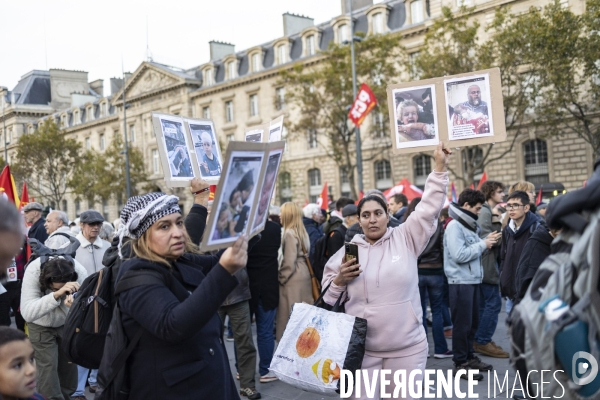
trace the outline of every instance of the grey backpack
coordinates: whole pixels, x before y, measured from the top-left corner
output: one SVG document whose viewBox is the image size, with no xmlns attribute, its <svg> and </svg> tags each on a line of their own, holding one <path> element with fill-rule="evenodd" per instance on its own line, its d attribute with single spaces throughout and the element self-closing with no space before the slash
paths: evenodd
<svg viewBox="0 0 600 400">
<path fill-rule="evenodd" d="M 537 271 L 522 301 L 514 307 L 507 321 L 511 338 L 511 364 L 519 373 L 526 397 L 541 397 L 540 388 L 544 387 L 543 396 L 567 399 L 600 399 L 600 389 L 584 396 L 579 392 L 582 388 L 565 372 L 554 372 L 559 370 L 566 371 L 566 366 L 562 365 L 556 355 L 555 337 L 565 327 L 579 320 L 586 323 L 588 327 L 587 344 L 590 354 L 600 362 L 600 352 L 598 347 L 600 322 L 600 295 L 599 291 L 600 261 L 600 180 L 595 179 L 584 189 L 572 192 L 562 197 L 553 208 L 553 215 L 550 215 L 550 206 L 547 214 L 549 227 L 554 228 L 563 228 L 563 232 L 554 240 L 562 240 L 573 245 L 571 253 L 557 253 L 546 258 Z M 571 308 L 557 320 L 549 322 L 542 311 L 543 305 L 556 294 Z M 592 384 L 597 384 L 600 377 L 600 372 Z M 541 370 L 551 370 L 552 374 L 547 372 L 542 376 Z M 579 212 L 574 212 L 574 208 L 579 207 Z M 599 167 L 595 174 L 600 173 Z"/>
</svg>

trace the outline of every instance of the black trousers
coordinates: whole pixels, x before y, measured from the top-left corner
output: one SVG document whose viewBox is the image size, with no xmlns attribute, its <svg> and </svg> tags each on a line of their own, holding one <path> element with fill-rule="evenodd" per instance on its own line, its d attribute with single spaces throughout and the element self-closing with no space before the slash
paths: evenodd
<svg viewBox="0 0 600 400">
<path fill-rule="evenodd" d="M 472 358 L 474 353 L 473 346 L 475 335 L 478 329 L 479 319 L 479 297 L 480 291 L 479 284 L 449 284 L 449 297 L 451 313 L 451 317 L 453 326 L 452 339 L 453 360 L 455 364 L 461 364 Z"/>
<path fill-rule="evenodd" d="M 19 330 L 24 331 L 24 319 L 19 311 L 20 307 L 21 289 L 22 281 L 20 280 L 13 282 L 8 282 L 3 285 L 7 291 L 5 294 L 0 295 L 0 326 L 11 326 L 10 309 L 12 308 L 14 312 L 16 325 Z"/>
</svg>

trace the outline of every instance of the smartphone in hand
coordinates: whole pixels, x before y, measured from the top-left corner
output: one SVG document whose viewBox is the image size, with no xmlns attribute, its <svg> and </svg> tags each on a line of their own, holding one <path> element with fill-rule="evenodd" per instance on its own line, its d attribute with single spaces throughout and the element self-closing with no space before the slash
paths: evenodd
<svg viewBox="0 0 600 400">
<path fill-rule="evenodd" d="M 348 261 L 352 259 L 356 259 L 356 263 L 354 264 L 359 264 L 358 253 L 358 246 L 354 243 L 346 242 L 345 245 L 345 249 L 346 261 Z"/>
</svg>

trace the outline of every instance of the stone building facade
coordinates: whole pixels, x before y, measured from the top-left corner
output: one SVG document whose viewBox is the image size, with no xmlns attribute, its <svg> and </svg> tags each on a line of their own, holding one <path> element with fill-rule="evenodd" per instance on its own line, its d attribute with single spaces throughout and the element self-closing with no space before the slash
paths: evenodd
<svg viewBox="0 0 600 400">
<path fill-rule="evenodd" d="M 151 121 L 152 111 L 214 120 L 222 147 L 230 140 L 243 140 L 244 129 L 283 115 L 289 122 L 297 117 L 294 108 L 285 103 L 285 87 L 279 83 L 279 72 L 300 63 L 309 68 L 320 60 L 319 50 L 326 49 L 331 42 L 341 43 L 350 37 L 350 15 L 344 14 L 317 26 L 311 18 L 285 13 L 283 17 L 284 37 L 236 53 L 232 44 L 210 41 L 211 60 L 201 65 L 185 70 L 150 61 L 142 62 L 133 73 L 110 81 L 111 96 L 104 95 L 108 90 L 101 81 L 88 82 L 86 72 L 58 70 L 32 71 L 23 76 L 14 89 L 0 88 L 1 111 L 0 135 L 7 143 L 9 161 L 13 158 L 18 138 L 35 130 L 38 124 L 46 118 L 53 118 L 68 136 L 76 138 L 85 149 L 104 151 L 114 136 L 124 132 L 123 90 L 127 101 L 126 126 L 129 142 L 143 152 L 148 178 L 157 189 L 178 194 L 185 211 L 191 206 L 192 199 L 187 190 L 165 188 Z M 488 177 L 508 184 L 525 179 L 548 188 L 578 189 L 592 171 L 592 151 L 584 141 L 574 136 L 544 139 L 532 131 L 517 140 L 512 151 L 487 167 Z M 300 204 L 316 200 L 324 183 L 328 183 L 333 198 L 351 194 L 347 179 L 327 154 L 321 143 L 308 133 L 289 134 L 284 130 L 288 142 L 278 183 L 277 202 L 295 201 Z M 355 30 L 371 34 L 395 34 L 410 54 L 420 50 L 428 26 L 441 14 L 442 5 L 458 8 L 457 0 L 388 0 L 374 5 L 368 0 L 353 0 Z M 422 185 L 432 166 L 428 157 L 423 155 L 393 155 L 388 131 L 379 136 L 363 138 L 363 183 L 365 188 L 387 189 L 405 177 L 417 185 Z M 458 0 L 462 4 L 475 6 L 472 16 L 484 24 L 492 19 L 497 7 L 509 4 L 515 12 L 527 10 L 531 5 L 544 5 L 546 0 Z M 117 219 L 120 206 L 113 198 L 101 204 L 88 204 L 68 193 L 62 204 L 53 206 L 65 210 L 71 219 L 87 208 L 96 208 L 110 220 Z M 565 0 L 565 4 L 580 13 L 584 6 L 583 0 Z M 462 167 L 462 158 L 459 150 L 453 158 L 452 168 L 458 172 Z M 509 142 L 495 144 L 493 154 L 500 154 L 510 146 Z M 377 121 L 378 115 L 372 115 L 364 122 L 365 132 Z M 453 177 L 459 191 L 466 185 Z"/>
</svg>

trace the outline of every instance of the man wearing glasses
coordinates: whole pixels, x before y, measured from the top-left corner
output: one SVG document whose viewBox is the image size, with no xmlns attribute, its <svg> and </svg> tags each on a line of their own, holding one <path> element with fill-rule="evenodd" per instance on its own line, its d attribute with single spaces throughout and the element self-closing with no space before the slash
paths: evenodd
<svg viewBox="0 0 600 400">
<path fill-rule="evenodd" d="M 500 284 L 502 296 L 506 297 L 513 300 L 516 294 L 515 281 L 515 275 L 519 260 L 526 243 L 536 229 L 539 224 L 538 218 L 530 210 L 530 199 L 527 193 L 523 191 L 516 191 L 509 195 L 506 206 L 508 217 L 511 219 L 502 232 L 502 243 L 500 255 L 501 260 L 500 271 Z"/>
</svg>

